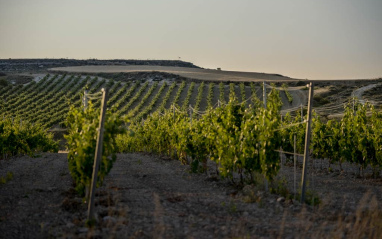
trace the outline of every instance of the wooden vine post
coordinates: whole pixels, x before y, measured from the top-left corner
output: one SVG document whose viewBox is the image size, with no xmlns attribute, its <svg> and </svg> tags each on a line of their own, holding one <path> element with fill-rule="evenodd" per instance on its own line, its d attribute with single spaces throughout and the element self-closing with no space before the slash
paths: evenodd
<svg viewBox="0 0 382 239">
<path fill-rule="evenodd" d="M 263 99 L 265 110 L 266 108 L 267 103 L 267 99 L 266 86 L 265 81 L 263 81 Z"/>
<path fill-rule="evenodd" d="M 107 104 L 107 89 L 102 88 L 102 99 L 101 104 L 100 121 L 98 131 L 96 148 L 94 162 L 93 167 L 93 171 L 91 184 L 89 201 L 88 208 L 88 220 L 92 220 L 94 217 L 94 201 L 96 186 L 97 181 L 97 177 L 99 166 L 102 156 L 103 135 L 104 127 L 105 116 Z"/>
<path fill-rule="evenodd" d="M 296 184 L 296 165 L 297 157 L 296 153 L 297 155 L 296 144 L 296 135 L 294 135 L 294 200 L 296 197 L 296 191 L 297 193 L 296 187 L 297 189 Z"/>
<path fill-rule="evenodd" d="M 84 92 L 83 98 L 82 102 L 83 100 L 83 111 L 85 112 L 88 106 L 88 92 L 86 89 Z M 85 196 L 88 200 L 89 198 L 89 192 L 90 194 L 89 188 L 87 185 L 85 188 Z"/>
<path fill-rule="evenodd" d="M 309 147 L 311 131 L 311 113 L 312 109 L 313 93 L 313 83 L 312 81 L 309 85 L 309 97 L 308 106 L 307 119 L 306 130 L 305 145 L 304 150 L 303 169 L 302 175 L 301 190 L 301 202 L 305 202 L 305 193 L 306 181 L 307 169 L 307 165 L 309 154 Z"/>
<path fill-rule="evenodd" d="M 175 123 L 175 104 L 172 105 L 173 111 L 173 120 Z"/>
<path fill-rule="evenodd" d="M 263 83 L 263 97 L 264 109 L 267 109 L 267 98 L 266 85 L 264 80 Z M 264 174 L 265 182 L 265 190 L 267 193 L 269 189 L 267 188 L 269 188 L 268 183 L 268 181 L 265 175 Z"/>
<path fill-rule="evenodd" d="M 193 111 L 191 105 L 189 105 L 189 109 L 190 119 L 190 127 L 192 127 L 192 115 Z"/>
<path fill-rule="evenodd" d="M 86 89 L 84 92 L 83 101 L 84 107 L 84 111 L 87 109 L 88 105 L 88 100 L 87 96 L 88 92 Z"/>
</svg>

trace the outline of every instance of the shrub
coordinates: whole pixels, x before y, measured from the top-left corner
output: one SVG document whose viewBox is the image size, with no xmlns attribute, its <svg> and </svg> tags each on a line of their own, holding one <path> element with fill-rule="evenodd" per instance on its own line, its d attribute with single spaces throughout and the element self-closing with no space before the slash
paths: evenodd
<svg viewBox="0 0 382 239">
<path fill-rule="evenodd" d="M 90 186 L 92 176 L 96 145 L 97 137 L 97 129 L 99 125 L 100 109 L 96 109 L 90 101 L 87 108 L 87 109 L 71 107 L 66 120 L 66 124 L 69 129 L 68 134 L 64 136 L 67 140 L 68 150 L 69 148 L 68 158 L 69 170 L 75 182 L 77 192 L 84 197 L 85 188 Z M 102 185 L 104 178 L 110 171 L 116 159 L 117 146 L 115 141 L 116 135 L 123 132 L 122 121 L 118 115 L 108 110 L 105 115 L 103 144 L 102 149 L 102 158 L 100 162 L 100 166 L 97 177 L 97 186 Z"/>
</svg>

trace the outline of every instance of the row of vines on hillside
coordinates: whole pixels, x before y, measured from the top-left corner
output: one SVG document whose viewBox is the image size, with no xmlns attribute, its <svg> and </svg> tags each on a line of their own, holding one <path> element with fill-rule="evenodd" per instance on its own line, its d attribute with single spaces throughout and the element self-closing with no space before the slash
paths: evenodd
<svg viewBox="0 0 382 239">
<path fill-rule="evenodd" d="M 23 121 L 19 118 L 13 119 L 0 117 L 0 158 L 6 158 L 9 156 L 20 154 L 27 154 L 33 156 L 37 152 L 41 151 L 48 152 L 58 152 L 58 143 L 53 140 L 53 135 L 48 133 L 38 124 L 33 124 L 27 121 Z"/>
<path fill-rule="evenodd" d="M 68 104 L 75 103 L 77 106 L 80 102 L 81 94 L 83 94 L 83 89 L 98 82 L 96 78 L 91 79 L 88 77 L 83 81 L 80 76 L 68 76 L 64 75 L 60 76 L 56 75 L 52 77 L 47 75 L 36 84 L 34 81 L 22 87 L 23 90 L 17 95 L 13 94 L 11 99 L 3 103 L 4 113 L 7 117 L 19 117 L 28 121 L 42 124 L 42 126 L 47 127 L 61 122 L 65 119 L 65 115 L 68 111 Z M 113 82 L 109 81 L 108 86 L 112 87 Z M 100 86 L 99 82 L 96 86 Z M 6 91 L 4 95 L 8 95 Z M 85 87 L 88 83 L 89 86 Z"/>
<path fill-rule="evenodd" d="M 253 172 L 261 173 L 269 179 L 273 178 L 277 173 L 279 166 L 279 155 L 278 151 L 280 147 L 286 152 L 293 152 L 294 136 L 297 140 L 297 152 L 302 154 L 304 148 L 306 123 L 302 122 L 299 113 L 293 118 L 289 114 L 281 121 L 280 112 L 281 103 L 279 92 L 273 89 L 268 96 L 267 109 L 264 109 L 253 88 L 253 106 L 248 108 L 238 102 L 235 96 L 233 85 L 230 85 L 230 101 L 215 109 L 210 109 L 198 119 L 194 119 L 191 123 L 187 110 L 173 112 L 168 110 L 150 115 L 145 122 L 131 121 L 129 134 L 119 137 L 118 142 L 120 149 L 125 152 L 146 151 L 166 155 L 191 164 L 193 171 L 206 170 L 207 159 L 214 161 L 219 167 L 219 174 L 224 177 L 232 178 L 234 173 L 252 175 Z M 357 103 L 354 110 L 348 105 L 345 110 L 345 115 L 340 121 L 332 120 L 325 122 L 314 113 L 312 127 L 311 148 L 314 158 L 328 158 L 331 163 L 351 162 L 359 165 L 361 169 L 369 165 L 376 169 L 382 167 L 382 115 L 369 105 L 364 105 Z M 371 116 L 366 116 L 368 111 L 372 111 Z"/>
<path fill-rule="evenodd" d="M 147 106 L 137 114 L 136 119 L 139 120 L 140 120 L 146 117 L 153 109 L 160 97 L 162 93 L 166 88 L 168 86 L 166 82 L 164 82 L 157 93 L 151 101 L 149 105 Z"/>
<path fill-rule="evenodd" d="M 137 114 L 146 102 L 150 96 L 151 96 L 154 91 L 158 86 L 158 82 L 155 82 L 149 89 L 147 93 L 143 96 L 138 104 L 135 108 L 130 110 L 127 114 L 128 117 L 136 116 Z M 166 86 L 165 82 L 163 85 Z"/>
<path fill-rule="evenodd" d="M 128 133 L 118 138 L 119 150 L 126 152 L 144 151 L 162 154 L 184 161 L 190 163 L 194 171 L 206 170 L 207 157 L 214 161 L 219 167 L 220 176 L 232 178 L 234 173 L 245 174 L 259 173 L 271 179 L 276 175 L 279 168 L 279 155 L 274 151 L 280 147 L 280 133 L 276 130 L 281 123 L 279 113 L 281 102 L 278 92 L 274 90 L 269 94 L 268 108 L 249 109 L 243 104 L 239 104 L 232 92 L 229 102 L 215 109 L 211 109 L 191 124 L 187 111 L 174 111 L 166 110 L 162 113 L 155 113 L 151 115 L 143 122 L 133 120 L 130 124 Z"/>
<path fill-rule="evenodd" d="M 198 92 L 195 103 L 194 108 L 193 115 L 194 119 L 197 115 L 200 108 L 200 106 L 203 96 L 204 85 L 205 85 L 203 81 L 199 86 L 198 88 Z"/>
<path fill-rule="evenodd" d="M 196 86 L 194 82 L 188 84 L 184 81 L 178 85 L 175 81 L 170 85 L 164 83 L 157 89 L 159 84 L 139 81 L 123 83 L 109 80 L 88 77 L 60 75 L 47 75 L 37 82 L 33 81 L 25 85 L 17 86 L 9 86 L 1 90 L 3 99 L 0 106 L 6 119 L 19 117 L 26 121 L 38 123 L 44 128 L 57 124 L 62 124 L 69 110 L 69 105 L 80 106 L 84 88 L 88 89 L 91 94 L 103 87 L 110 88 L 110 98 L 109 103 L 115 107 L 121 115 L 126 113 L 132 121 L 131 127 L 135 127 L 136 123 L 147 117 L 148 121 L 163 114 L 169 114 L 167 107 L 171 104 L 181 106 L 182 114 L 172 112 L 172 119 L 177 118 L 184 113 L 183 128 L 192 128 L 189 136 L 176 136 L 179 140 L 192 139 L 191 143 L 183 141 L 198 150 L 203 147 L 197 141 L 198 137 L 195 132 L 207 133 L 203 130 L 195 131 L 200 123 L 205 128 L 210 122 L 206 121 L 208 115 L 218 115 L 220 109 L 226 109 L 225 100 L 226 84 L 218 83 L 220 107 L 213 109 L 213 102 L 215 83 L 209 83 L 206 98 L 208 113 L 197 120 L 196 113 L 200 110 L 200 106 L 206 86 L 204 82 L 199 84 L 195 101 L 192 127 L 186 124 L 190 115 L 186 111 L 189 105 Z M 350 105 L 346 105 L 344 117 L 339 121 L 334 120 L 324 121 L 317 115 L 313 116 L 311 149 L 315 159 L 328 158 L 330 163 L 339 163 L 348 162 L 357 164 L 362 169 L 370 165 L 374 168 L 380 167 L 382 163 L 381 136 L 381 115 L 370 104 L 363 105 L 356 102 L 354 108 Z M 246 101 L 245 83 L 237 84 L 229 83 L 230 103 L 239 105 L 243 116 L 235 116 L 240 132 L 250 114 L 257 118 L 263 103 L 256 97 L 257 90 L 254 83 L 250 83 L 251 97 L 251 107 L 238 103 Z M 303 153 L 305 126 L 301 121 L 298 111 L 296 117 L 286 116 L 279 124 L 280 144 L 284 151 L 293 152 L 293 142 L 295 135 L 297 140 L 297 152 Z M 222 114 L 221 119 L 212 122 L 219 126 L 219 130 L 224 130 L 219 121 L 229 120 L 231 116 Z M 260 119 L 256 118 L 252 126 L 258 129 L 262 127 Z M 195 155 L 190 151 L 174 150 L 181 157 L 186 151 L 189 156 Z M 198 155 L 192 158 L 193 165 L 202 160 Z M 218 151 L 208 151 L 208 157 L 212 159 Z M 188 85 L 185 97 L 181 102 L 180 98 Z M 238 141 L 242 148 L 245 137 Z M 284 92 L 288 96 L 287 86 L 283 85 Z M 232 137 L 229 142 L 236 142 L 237 138 Z M 93 103 L 96 107 L 101 102 L 97 101 Z M 234 97 L 239 94 L 239 100 Z M 233 145 L 231 149 L 236 152 Z M 160 112 L 150 116 L 154 112 Z M 241 148 L 241 154 L 245 153 Z M 220 165 L 226 166 L 219 161 Z M 244 137 L 245 133 L 240 136 Z"/>
<path fill-rule="evenodd" d="M 124 114 L 128 113 L 129 108 L 133 105 L 133 103 L 137 101 L 141 96 L 148 86 L 149 85 L 148 83 L 150 82 L 147 82 L 143 84 L 135 95 L 131 98 L 130 99 L 127 104 L 126 104 L 119 110 L 120 114 Z"/>
<path fill-rule="evenodd" d="M 186 97 L 183 102 L 182 107 L 183 111 L 184 110 L 188 109 L 190 100 L 193 92 L 193 90 L 195 86 L 195 82 L 192 82 L 190 85 L 189 89 L 188 89 Z"/>
<path fill-rule="evenodd" d="M 341 167 L 342 163 L 346 162 L 358 165 L 361 173 L 369 164 L 374 169 L 374 173 L 377 173 L 377 169 L 382 167 L 382 114 L 369 104 L 363 104 L 356 102 L 353 109 L 353 103 L 348 103 L 345 108 L 345 113 L 340 121 L 333 119 L 324 122 L 318 114 L 313 113 L 312 124 L 311 149 L 312 155 L 315 159 L 329 159 L 329 164 L 338 163 Z M 294 118 L 287 114 L 282 123 L 282 148 L 286 151 L 293 152 L 294 137 L 296 136 L 297 144 L 297 152 L 303 153 L 305 137 L 305 124 L 301 124 L 301 116 L 298 111 Z M 288 158 L 293 158 L 290 154 Z M 286 126 L 293 125 L 290 127 Z"/>
<path fill-rule="evenodd" d="M 214 83 L 210 83 L 209 85 L 207 99 L 207 109 L 212 108 L 213 106 L 212 100 L 213 100 L 214 93 L 213 88 L 214 90 L 214 86 L 215 84 Z"/>
<path fill-rule="evenodd" d="M 164 112 L 166 105 L 168 102 L 174 89 L 176 86 L 176 82 L 173 82 L 169 88 L 169 89 L 163 99 L 161 104 L 158 109 L 160 112 Z"/>
<path fill-rule="evenodd" d="M 289 103 L 292 103 L 293 102 L 293 98 L 289 91 L 288 92 L 288 87 L 286 83 L 284 83 L 283 82 L 282 87 L 287 98 Z"/>
</svg>

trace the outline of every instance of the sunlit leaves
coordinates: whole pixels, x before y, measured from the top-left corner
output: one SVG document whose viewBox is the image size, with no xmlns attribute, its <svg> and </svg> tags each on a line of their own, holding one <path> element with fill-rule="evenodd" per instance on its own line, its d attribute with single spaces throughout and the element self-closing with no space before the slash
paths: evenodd
<svg viewBox="0 0 382 239">
<path fill-rule="evenodd" d="M 64 137 L 67 139 L 68 151 L 68 162 L 70 172 L 76 184 L 76 188 L 80 194 L 83 194 L 85 187 L 90 185 L 95 154 L 98 126 L 99 128 L 99 122 L 100 110 L 94 107 L 90 101 L 86 110 L 81 107 L 77 108 L 72 105 L 67 117 L 66 123 L 68 127 L 68 134 Z M 116 142 L 116 135 L 124 132 L 122 125 L 122 121 L 118 114 L 113 113 L 109 109 L 106 113 L 104 127 L 104 134 L 102 152 L 102 159 L 100 163 L 100 168 L 98 172 L 97 183 L 98 186 L 102 184 L 104 177 L 109 173 L 116 158 L 117 147 Z"/>
</svg>

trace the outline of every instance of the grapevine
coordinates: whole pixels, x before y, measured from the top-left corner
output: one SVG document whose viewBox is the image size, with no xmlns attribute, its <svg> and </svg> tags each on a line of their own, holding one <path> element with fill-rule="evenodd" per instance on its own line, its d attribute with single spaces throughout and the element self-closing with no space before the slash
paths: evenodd
<svg viewBox="0 0 382 239">
<path fill-rule="evenodd" d="M 76 190 L 80 195 L 84 195 L 85 192 L 85 188 L 90 186 L 91 179 L 93 168 L 94 157 L 96 145 L 97 128 L 99 125 L 99 120 L 100 110 L 93 107 L 93 103 L 89 102 L 88 106 L 84 111 L 83 107 L 77 108 L 72 106 L 69 111 L 66 121 L 69 130 L 66 136 L 69 151 L 68 158 L 69 170 L 76 184 Z M 123 132 L 122 123 L 121 119 L 118 116 L 118 114 L 107 111 L 105 116 L 104 133 L 102 156 L 97 178 L 97 186 L 101 186 L 105 177 L 111 169 L 116 159 L 117 148 L 116 147 L 115 136 Z"/>
</svg>

